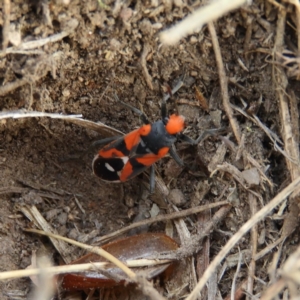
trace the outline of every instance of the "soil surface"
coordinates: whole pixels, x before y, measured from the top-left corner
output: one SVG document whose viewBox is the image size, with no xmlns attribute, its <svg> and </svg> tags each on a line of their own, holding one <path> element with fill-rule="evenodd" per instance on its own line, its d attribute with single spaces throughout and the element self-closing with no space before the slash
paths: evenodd
<svg viewBox="0 0 300 300">
<path fill-rule="evenodd" d="M 46 220 L 58 234 L 92 245 L 100 237 L 138 221 L 174 211 L 174 206 L 181 210 L 224 200 L 233 200 L 235 205 L 210 232 L 209 237 L 203 240 L 193 257 L 195 269 L 175 275 L 168 283 L 155 281 L 155 286 L 161 294 L 172 299 L 179 299 L 189 294 L 209 263 L 237 230 L 254 214 L 252 203 L 258 211 L 291 182 L 291 178 L 285 156 L 274 147 L 274 143 L 254 119 L 259 119 L 266 128 L 283 140 L 280 110 L 274 79 L 275 64 L 273 51 L 277 32 L 278 8 L 267 1 L 255 1 L 252 5 L 228 14 L 214 23 L 226 72 L 230 102 L 242 137 L 242 142 L 237 142 L 224 107 L 217 65 L 211 37 L 207 26 L 183 39 L 175 46 L 162 45 L 159 38 L 160 32 L 181 20 L 200 5 L 199 1 L 89 1 L 48 0 L 32 1 L 11 0 L 0 3 L 0 27 L 5 28 L 5 2 L 10 2 L 9 31 L 1 33 L 1 46 L 8 37 L 6 53 L 0 55 L 0 107 L 2 112 L 20 110 L 67 114 L 82 114 L 84 119 L 103 123 L 126 134 L 142 125 L 140 118 L 115 100 L 115 94 L 123 101 L 142 110 L 152 123 L 160 118 L 160 105 L 163 95 L 180 81 L 184 84 L 168 101 L 168 113 L 177 112 L 185 117 L 185 134 L 195 140 L 205 129 L 224 128 L 224 132 L 207 137 L 194 147 L 180 141 L 175 144 L 179 155 L 190 168 L 180 168 L 169 155 L 156 163 L 156 177 L 161 179 L 172 194 L 164 198 L 157 191 L 153 196 L 148 193 L 148 176 L 143 174 L 125 183 L 110 183 L 102 181 L 93 174 L 91 167 L 96 149 L 79 159 L 67 159 L 83 153 L 94 141 L 114 135 L 90 130 L 63 120 L 40 118 L 2 119 L 0 125 L 0 271 L 25 269 L 31 264 L 32 254 L 45 249 L 54 264 L 62 263 L 60 256 L 47 238 L 22 231 L 35 225 L 22 213 L 22 208 L 35 206 Z M 256 248 L 258 252 L 279 239 L 284 221 L 289 212 L 288 204 L 274 210 L 270 216 L 257 224 Z M 214 288 L 215 294 L 223 298 L 229 297 L 240 251 L 251 257 L 253 236 L 247 233 L 230 253 L 237 257 L 223 266 L 222 278 Z M 31 278 L 24 278 L 0 282 L 0 299 L 34 299 L 35 288 Z M 274 257 L 275 248 L 257 262 L 252 294 L 260 296 L 271 279 L 268 267 Z M 198 234 L 219 208 L 214 208 L 209 213 L 193 214 L 183 219 L 190 234 Z M 284 42 L 291 58 L 297 47 L 294 10 L 286 6 L 288 14 Z M 136 234 L 142 231 L 173 233 L 173 237 L 180 245 L 183 241 L 171 221 L 155 223 L 124 235 Z M 290 69 L 285 69 L 288 88 L 298 108 L 300 91 L 292 64 Z M 299 242 L 299 233 L 289 234 L 282 248 L 282 263 Z M 238 289 L 248 278 L 249 260 L 243 262 L 235 283 Z M 116 289 L 100 292 L 102 299 L 128 299 Z M 23 44 L 57 36 L 62 36 L 30 49 L 21 48 Z M 146 299 L 140 291 L 130 288 L 130 299 Z M 72 258 L 77 258 L 84 254 L 83 250 L 73 247 Z M 76 299 L 86 299 L 86 293 L 80 292 Z M 245 160 L 244 150 L 251 156 L 253 161 Z M 61 299 L 68 299 L 68 293 L 60 292 Z M 201 299 L 211 298 L 206 289 Z M 98 297 L 100 291 L 95 291 L 94 298 Z M 210 175 L 221 164 L 221 169 Z"/>
</svg>

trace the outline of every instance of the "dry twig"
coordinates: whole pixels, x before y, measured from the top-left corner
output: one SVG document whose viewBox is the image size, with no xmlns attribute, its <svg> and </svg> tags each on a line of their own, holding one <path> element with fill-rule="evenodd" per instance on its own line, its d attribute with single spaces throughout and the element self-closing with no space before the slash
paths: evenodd
<svg viewBox="0 0 300 300">
<path fill-rule="evenodd" d="M 114 237 L 122 234 L 132 229 L 157 222 L 164 221 L 181 218 L 185 217 L 189 215 L 197 213 L 220 206 L 228 204 L 228 202 L 226 201 L 221 201 L 219 202 L 210 204 L 202 206 L 190 208 L 191 209 L 183 210 L 178 212 L 174 212 L 166 215 L 161 215 L 154 218 L 149 219 L 137 222 L 116 231 L 112 233 L 106 235 L 94 241 L 97 243 L 102 242 L 103 242 Z"/>
<path fill-rule="evenodd" d="M 198 294 L 202 289 L 206 283 L 209 279 L 211 275 L 216 269 L 229 252 L 248 231 L 256 224 L 261 220 L 267 216 L 274 208 L 288 197 L 291 193 L 295 192 L 299 192 L 300 184 L 300 176 L 295 180 L 275 197 L 259 211 L 253 216 L 233 235 L 227 243 L 221 250 L 206 270 L 204 274 L 198 283 L 196 287 L 192 292 L 185 300 L 195 300 Z"/>
<path fill-rule="evenodd" d="M 251 245 L 250 244 L 251 252 L 251 261 L 249 265 L 248 271 L 247 290 L 248 294 L 252 295 L 253 293 L 254 277 L 255 279 L 256 262 L 255 257 L 257 253 L 257 242 L 258 238 L 257 225 L 254 225 L 251 229 L 251 237 L 250 241 Z M 250 192 L 248 195 L 249 199 L 249 204 L 251 213 L 251 217 L 257 213 L 257 202 L 256 197 L 254 197 Z M 250 300 L 250 297 L 247 297 L 248 300 Z"/>
<path fill-rule="evenodd" d="M 3 19 L 2 38 L 3 41 L 2 46 L 2 51 L 5 52 L 9 42 L 9 36 L 10 18 L 10 0 L 4 0 L 3 3 Z"/>
<path fill-rule="evenodd" d="M 288 103 L 289 98 L 286 93 L 287 83 L 287 79 L 285 74 L 283 68 L 278 66 L 279 67 L 274 67 L 274 84 L 276 89 L 279 102 L 279 109 L 282 131 L 282 136 L 286 153 L 295 161 L 286 160 L 287 167 L 290 173 L 291 179 L 294 180 L 300 176 L 299 155 L 299 146 L 293 135 L 293 132 L 299 132 L 299 127 L 298 122 L 292 122 L 291 115 Z M 300 209 L 299 207 L 300 199 L 299 195 L 295 193 L 290 200 L 289 212 L 284 221 L 282 235 L 286 237 L 290 235 L 295 230 L 298 219 Z M 274 53 L 281 52 L 283 49 L 286 17 L 286 10 L 280 10 L 278 16 L 277 28 L 274 49 Z M 298 110 L 293 101 L 290 101 L 291 109 Z"/>
<path fill-rule="evenodd" d="M 150 52 L 150 47 L 148 43 L 145 43 L 144 46 L 143 51 L 141 57 L 141 61 L 142 71 L 145 78 L 147 84 L 150 89 L 153 90 L 152 78 L 151 77 L 148 71 L 147 65 L 147 61 L 146 61 L 148 53 Z"/>
<path fill-rule="evenodd" d="M 30 50 L 38 48 L 43 46 L 49 43 L 53 43 L 61 40 L 72 33 L 77 27 L 79 23 L 76 19 L 72 19 L 66 26 L 66 30 L 43 39 L 25 42 L 20 45 L 18 50 Z M 0 57 L 7 53 L 11 53 L 11 51 L 15 51 L 17 49 L 13 47 L 9 47 L 11 48 L 7 48 L 5 52 L 3 51 L 0 52 Z"/>
<path fill-rule="evenodd" d="M 239 127 L 235 117 L 233 116 L 233 112 L 230 105 L 228 90 L 227 79 L 223 62 L 220 49 L 218 40 L 214 25 L 210 22 L 208 25 L 209 30 L 212 40 L 214 50 L 216 58 L 218 68 L 220 84 L 223 100 L 223 105 L 230 123 L 236 139 L 237 139 L 238 144 L 240 144 L 241 138 L 240 128 Z"/>
</svg>

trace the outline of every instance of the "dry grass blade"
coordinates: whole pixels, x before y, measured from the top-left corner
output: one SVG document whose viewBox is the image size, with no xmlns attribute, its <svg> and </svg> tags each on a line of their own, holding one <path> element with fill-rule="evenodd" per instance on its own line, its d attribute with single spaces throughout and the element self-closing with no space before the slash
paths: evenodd
<svg viewBox="0 0 300 300">
<path fill-rule="evenodd" d="M 38 40 L 25 42 L 20 45 L 19 50 L 31 50 L 36 48 L 41 47 L 49 43 L 53 43 L 61 40 L 72 33 L 77 27 L 78 25 L 78 21 L 74 19 L 73 19 L 67 24 L 66 25 L 66 30 L 63 31 L 57 34 Z M 6 54 L 7 53 L 12 53 L 17 49 L 14 47 L 10 47 L 5 50 L 0 52 L 0 57 Z"/>
<path fill-rule="evenodd" d="M 139 227 L 157 222 L 164 221 L 181 218 L 210 209 L 220 206 L 228 204 L 228 202 L 226 201 L 219 201 L 221 202 L 213 203 L 211 204 L 198 207 L 194 207 L 189 209 L 176 212 L 165 215 L 161 215 L 154 218 L 149 219 L 137 222 L 134 223 L 128 226 L 97 239 L 94 241 L 97 243 L 103 242 L 107 240 L 122 234 L 132 229 Z"/>
<path fill-rule="evenodd" d="M 254 225 L 251 229 L 251 261 L 249 265 L 248 271 L 247 290 L 248 294 L 252 295 L 253 294 L 254 280 L 255 275 L 256 265 L 255 257 L 257 253 L 257 242 L 258 238 L 257 225 Z M 249 203 L 251 212 L 251 215 L 255 215 L 257 211 L 257 199 L 250 192 L 248 195 L 249 199 Z"/>
<path fill-rule="evenodd" d="M 83 116 L 81 115 L 64 115 L 53 113 L 48 113 L 36 111 L 16 110 L 14 111 L 8 111 L 0 112 L 0 120 L 5 119 L 13 118 L 14 119 L 24 118 L 43 117 L 48 117 L 58 119 L 63 119 L 68 120 L 66 119 L 80 118 Z"/>
<path fill-rule="evenodd" d="M 100 122 L 94 122 L 87 120 L 82 119 L 82 114 L 76 115 L 65 115 L 54 113 L 50 113 L 35 111 L 17 110 L 15 111 L 10 111 L 0 112 L 0 120 L 5 119 L 13 118 L 14 119 L 27 118 L 44 117 L 48 117 L 54 119 L 60 119 L 68 121 L 79 126 L 83 127 L 87 129 L 93 130 L 102 134 L 105 136 L 118 135 L 122 135 L 124 134 L 120 131 L 104 124 Z"/>
<path fill-rule="evenodd" d="M 9 42 L 9 34 L 10 16 L 10 11 L 11 9 L 10 0 L 4 0 L 3 3 L 3 17 L 4 23 L 3 21 L 2 36 L 2 41 L 3 39 L 2 46 L 3 52 L 5 52 Z"/>
<path fill-rule="evenodd" d="M 286 164 L 292 180 L 299 178 L 300 174 L 299 157 L 299 147 L 298 142 L 293 133 L 295 132 L 299 132 L 299 126 L 298 122 L 293 121 L 293 116 L 294 114 L 289 111 L 292 110 L 296 111 L 299 109 L 287 94 L 287 86 L 288 84 L 286 75 L 284 72 L 283 68 L 278 66 L 279 67 L 274 68 L 274 78 L 273 76 L 274 83 L 277 93 L 277 97 L 279 101 L 279 114 L 281 122 L 282 136 L 284 143 L 284 147 L 287 154 L 294 161 L 286 160 Z M 286 218 L 285 217 L 282 234 L 287 237 L 295 230 L 296 226 L 299 222 L 298 218 L 299 214 L 299 205 L 300 199 L 296 193 L 291 196 L 289 212 Z M 276 36 L 274 48 L 274 53 L 278 52 L 282 52 L 285 38 L 285 25 L 287 16 L 287 12 L 282 10 L 283 11 L 279 11 L 278 18 Z M 291 108 L 288 107 L 290 103 Z"/>
<path fill-rule="evenodd" d="M 95 262 L 91 263 L 81 264 L 76 264 L 60 266 L 53 266 L 41 269 L 42 268 L 37 268 L 22 270 L 17 270 L 2 272 L 0 272 L 0 280 L 14 279 L 18 278 L 27 277 L 35 275 L 38 275 L 42 273 L 46 273 L 49 275 L 55 275 L 69 273 L 75 273 L 84 272 L 92 270 L 97 270 L 101 269 L 105 270 L 105 268 L 110 264 L 106 262 Z M 145 267 L 152 266 L 169 263 L 172 261 L 170 260 L 154 260 L 141 259 L 137 260 L 130 260 L 126 261 L 126 265 L 131 268 L 140 267 Z"/>
<path fill-rule="evenodd" d="M 160 258 L 167 259 L 180 259 L 188 257 L 193 255 L 199 251 L 202 246 L 201 243 L 204 237 L 211 233 L 212 230 L 226 217 L 230 210 L 231 210 L 232 206 L 227 204 L 218 209 L 218 210 L 213 216 L 210 220 L 210 221 L 206 223 L 204 228 L 203 229 L 200 233 L 191 235 L 189 239 L 185 241 L 185 244 L 181 245 L 180 248 L 175 251 L 171 251 L 167 252 L 161 256 L 160 257 Z"/>
<path fill-rule="evenodd" d="M 160 38 L 163 43 L 170 45 L 177 43 L 180 39 L 191 33 L 195 30 L 200 29 L 205 24 L 212 21 L 237 8 L 243 5 L 248 2 L 245 0 L 220 0 L 218 1 L 213 1 L 208 5 L 204 7 L 201 7 L 176 25 L 169 29 L 164 31 L 160 34 Z"/>
<path fill-rule="evenodd" d="M 282 291 L 285 287 L 286 286 L 286 282 L 282 279 L 279 280 L 268 288 L 264 293 L 262 297 L 259 299 L 264 300 L 270 300 L 276 298 L 277 295 L 278 297 L 278 294 L 282 292 Z"/>
<path fill-rule="evenodd" d="M 295 299 L 299 296 L 297 285 L 300 285 L 300 275 L 299 271 L 300 267 L 300 247 L 298 247 L 296 251 L 291 255 L 289 257 L 285 263 L 280 274 L 282 278 L 273 283 L 264 293 L 261 299 L 264 300 L 269 300 L 275 298 L 283 290 L 285 286 L 289 286 L 290 294 L 291 299 Z"/>
<path fill-rule="evenodd" d="M 208 25 L 209 30 L 212 40 L 214 51 L 216 58 L 218 68 L 220 84 L 221 89 L 222 93 L 223 101 L 224 108 L 229 119 L 230 124 L 233 131 L 238 144 L 240 144 L 241 140 L 241 133 L 236 119 L 233 115 L 233 113 L 232 109 L 230 105 L 227 82 L 228 82 L 226 75 L 224 66 L 217 36 L 216 31 L 214 25 L 210 22 Z"/>
<path fill-rule="evenodd" d="M 214 259 L 207 269 L 195 288 L 192 292 L 186 299 L 189 300 L 194 300 L 202 289 L 206 283 L 209 279 L 211 275 L 216 269 L 229 252 L 239 241 L 251 228 L 261 220 L 267 216 L 274 208 L 288 197 L 291 193 L 295 192 L 299 192 L 300 184 L 300 177 L 295 180 L 275 197 L 266 205 L 252 217 L 234 234 Z"/>
<path fill-rule="evenodd" d="M 142 72 L 144 76 L 148 86 L 152 91 L 153 89 L 152 79 L 147 68 L 147 57 L 150 51 L 151 51 L 150 47 L 148 43 L 145 43 L 143 51 L 141 56 L 141 60 Z"/>
<path fill-rule="evenodd" d="M 0 273 L 0 280 L 14 279 L 23 277 L 27 277 L 40 274 L 43 272 L 48 274 L 49 275 L 55 275 L 73 272 L 83 272 L 91 270 L 99 269 L 103 268 L 108 264 L 106 263 L 103 262 L 99 263 L 95 263 L 81 264 L 71 265 L 57 266 L 45 268 L 41 269 L 41 268 L 28 269 L 24 270 L 15 270 L 11 271 L 3 272 Z"/>
<path fill-rule="evenodd" d="M 243 255 L 242 254 L 239 250 L 239 257 L 237 266 L 236 271 L 234 275 L 231 291 L 231 300 L 232 300 L 236 299 L 234 298 L 236 290 L 236 282 L 238 275 L 240 271 L 241 264 Z"/>
</svg>

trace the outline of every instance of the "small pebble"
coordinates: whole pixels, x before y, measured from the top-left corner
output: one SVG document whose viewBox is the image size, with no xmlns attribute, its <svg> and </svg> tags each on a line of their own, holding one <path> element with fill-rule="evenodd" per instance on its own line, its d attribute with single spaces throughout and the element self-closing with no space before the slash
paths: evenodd
<svg viewBox="0 0 300 300">
<path fill-rule="evenodd" d="M 184 195 L 181 190 L 177 189 L 173 189 L 169 194 L 167 197 L 170 202 L 179 207 L 185 204 L 186 202 L 185 196 Z"/>
</svg>

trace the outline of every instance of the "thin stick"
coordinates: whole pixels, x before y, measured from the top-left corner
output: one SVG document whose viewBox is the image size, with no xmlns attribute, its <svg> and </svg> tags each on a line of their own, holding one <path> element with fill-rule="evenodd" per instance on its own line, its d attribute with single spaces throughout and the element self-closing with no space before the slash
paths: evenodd
<svg viewBox="0 0 300 300">
<path fill-rule="evenodd" d="M 148 71 L 146 57 L 147 59 L 147 56 L 150 51 L 150 47 L 148 43 L 146 42 L 144 45 L 143 51 L 141 56 L 141 60 L 142 72 L 145 78 L 147 84 L 150 89 L 153 90 L 152 78 L 149 73 Z"/>
<path fill-rule="evenodd" d="M 236 286 L 236 282 L 241 266 L 242 256 L 243 258 L 242 251 L 241 253 L 239 248 L 239 257 L 236 271 L 234 275 L 231 291 L 231 300 L 234 300 L 235 298 Z"/>
<path fill-rule="evenodd" d="M 275 197 L 265 206 L 246 222 L 230 239 L 227 243 L 221 250 L 206 270 L 195 288 L 192 292 L 185 300 L 195 300 L 197 296 L 204 286 L 209 279 L 211 275 L 221 263 L 222 261 L 230 251 L 247 232 L 256 224 L 264 218 L 278 205 L 283 201 L 292 193 L 297 189 L 299 189 L 300 185 L 300 177 L 299 177 L 291 183 Z"/>
<path fill-rule="evenodd" d="M 257 225 L 256 225 L 251 228 L 251 261 L 249 265 L 248 276 L 247 285 L 247 289 L 248 295 L 252 295 L 253 293 L 254 278 L 255 276 L 256 264 L 255 257 L 257 253 L 257 240 L 258 238 Z M 252 217 L 257 211 L 257 200 L 255 196 L 250 193 L 248 194 L 249 200 L 249 204 Z M 252 298 L 249 296 L 247 296 L 247 299 L 249 300 Z"/>
<path fill-rule="evenodd" d="M 14 111 L 8 111 L 0 112 L 0 120 L 3 119 L 14 118 L 12 119 L 24 118 L 43 117 L 48 117 L 58 119 L 65 119 L 82 118 L 82 116 L 81 114 L 75 115 L 65 115 L 53 113 L 48 113 L 36 111 L 32 111 L 28 112 L 25 110 L 16 110 Z"/>
<path fill-rule="evenodd" d="M 2 37 L 3 41 L 2 46 L 3 52 L 5 52 L 9 42 L 9 35 L 10 17 L 10 13 L 11 9 L 10 0 L 4 0 L 3 5 L 3 20 Z"/>
<path fill-rule="evenodd" d="M 286 284 L 286 280 L 280 279 L 273 284 L 265 291 L 264 291 L 263 295 L 260 300 L 270 300 L 275 298 L 276 300 L 276 296 L 278 296 L 282 291 L 285 288 Z"/>
<path fill-rule="evenodd" d="M 101 237 L 102 238 L 96 239 L 96 241 L 94 242 L 98 243 L 116 236 L 135 228 L 138 227 L 151 224 L 157 222 L 170 220 L 180 218 L 186 217 L 186 216 L 210 209 L 228 204 L 228 201 L 219 201 L 221 202 L 214 203 L 207 205 L 196 207 L 195 207 L 181 211 L 172 213 L 165 215 L 161 215 L 154 218 L 149 219 L 137 222 L 134 223 L 128 226 L 116 231 Z"/>
<path fill-rule="evenodd" d="M 233 115 L 233 111 L 230 105 L 228 90 L 228 86 L 227 84 L 228 80 L 226 75 L 224 66 L 221 53 L 217 36 L 215 28 L 212 22 L 210 22 L 209 24 L 208 22 L 208 27 L 211 37 L 217 63 L 220 83 L 222 98 L 223 96 L 223 103 L 224 109 L 229 119 L 230 123 L 238 144 L 240 144 L 241 140 L 241 135 L 239 127 L 235 117 Z"/>
<path fill-rule="evenodd" d="M 75 264 L 59 266 L 54 266 L 43 268 L 36 268 L 21 270 L 16 270 L 10 271 L 0 272 L 0 280 L 13 279 L 24 277 L 28 277 L 30 276 L 42 274 L 55 275 L 67 273 L 77 273 L 102 269 L 105 269 L 111 263 L 105 262 L 94 262 L 90 263 L 80 264 Z M 154 259 L 156 260 L 140 259 L 137 260 L 132 260 L 126 261 L 126 265 L 131 268 L 138 267 L 146 267 L 159 265 L 173 262 L 170 260 L 162 260 Z"/>
<path fill-rule="evenodd" d="M 72 24 L 73 28 L 71 26 L 71 30 L 61 32 L 45 38 L 37 40 L 25 42 L 20 45 L 19 49 L 22 50 L 28 50 L 35 49 L 39 47 L 41 47 L 49 43 L 53 43 L 61 40 L 72 33 L 76 28 L 78 24 L 77 22 L 73 22 L 76 24 Z M 17 50 L 12 47 L 6 49 L 6 53 L 10 53 L 11 49 L 12 51 Z M 4 53 L 4 51 L 0 51 L 0 58 Z"/>
<path fill-rule="evenodd" d="M 11 271 L 3 272 L 0 273 L 0 280 L 13 279 L 32 276 L 42 274 L 55 275 L 67 273 L 83 272 L 91 270 L 95 270 L 103 268 L 108 265 L 107 264 L 106 262 L 99 262 L 95 263 L 78 264 L 72 265 L 56 266 L 41 268 L 37 268 L 21 270 L 15 270 Z"/>
</svg>

